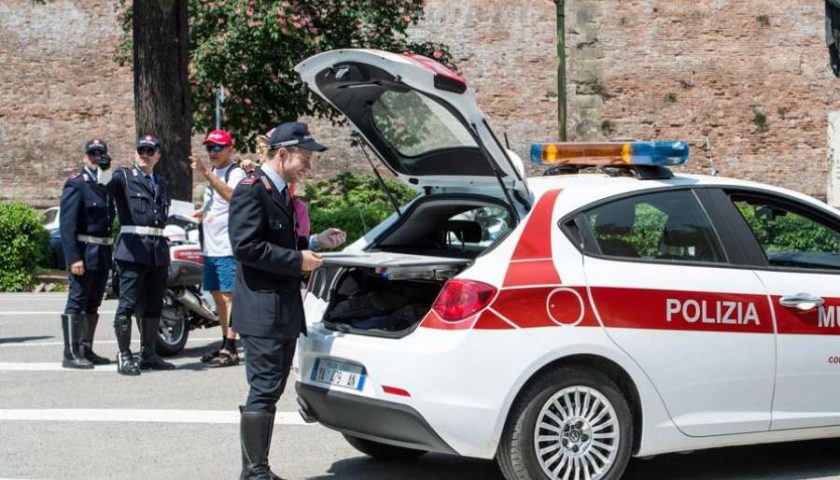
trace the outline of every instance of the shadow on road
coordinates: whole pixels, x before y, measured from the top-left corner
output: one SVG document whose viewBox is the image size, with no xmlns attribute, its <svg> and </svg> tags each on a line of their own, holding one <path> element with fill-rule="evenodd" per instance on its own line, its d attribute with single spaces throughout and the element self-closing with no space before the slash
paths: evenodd
<svg viewBox="0 0 840 480">
<path fill-rule="evenodd" d="M 623 478 L 629 480 L 789 480 L 814 479 L 840 475 L 840 439 L 826 440 L 708 450 L 687 454 L 676 454 L 662 455 L 647 460 L 633 459 Z M 417 460 L 401 462 L 388 462 L 378 461 L 362 456 L 334 462 L 327 474 L 311 477 L 306 480 L 392 480 L 396 478 L 403 480 L 461 480 L 465 479 L 504 480 L 494 461 L 434 454 L 422 457 Z"/>
<path fill-rule="evenodd" d="M 327 474 L 308 478 L 308 480 L 392 480 L 398 478 L 404 480 L 414 479 L 433 480 L 462 480 L 467 478 L 486 480 L 504 480 L 495 462 L 492 461 L 446 455 L 433 454 L 424 456 L 417 460 L 407 461 L 379 461 L 363 456 L 343 460 L 333 463 Z"/>
<path fill-rule="evenodd" d="M 725 480 L 729 479 L 748 480 L 791 480 L 812 479 L 840 475 L 840 439 L 823 440 L 731 448 L 700 451 L 688 455 L 678 454 L 662 455 L 649 460 L 634 460 L 624 478 L 631 480 L 677 479 L 696 480 Z"/>
<path fill-rule="evenodd" d="M 0 338 L 0 344 L 9 343 L 23 343 L 25 342 L 42 340 L 55 338 L 54 336 L 46 335 L 39 336 L 28 336 L 18 337 Z"/>
</svg>

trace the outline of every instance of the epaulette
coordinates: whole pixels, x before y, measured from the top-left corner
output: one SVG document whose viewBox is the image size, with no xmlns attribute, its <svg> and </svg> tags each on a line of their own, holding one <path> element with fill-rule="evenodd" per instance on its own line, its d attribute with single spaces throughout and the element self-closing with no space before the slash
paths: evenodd
<svg viewBox="0 0 840 480">
<path fill-rule="evenodd" d="M 258 181 L 259 179 L 257 176 L 253 175 L 249 175 L 244 178 L 240 183 L 251 186 L 255 185 Z"/>
<path fill-rule="evenodd" d="M 68 177 L 68 180 L 72 180 L 80 177 L 83 175 L 80 173 L 76 173 L 71 175 Z"/>
<path fill-rule="evenodd" d="M 267 191 L 271 191 L 272 190 L 272 186 L 270 182 L 267 177 L 260 177 L 260 179 L 262 182 Z"/>
</svg>

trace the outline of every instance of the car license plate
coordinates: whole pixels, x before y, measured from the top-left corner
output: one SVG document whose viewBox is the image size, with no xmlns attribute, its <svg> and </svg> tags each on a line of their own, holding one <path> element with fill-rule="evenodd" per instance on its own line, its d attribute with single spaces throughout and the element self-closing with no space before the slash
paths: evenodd
<svg viewBox="0 0 840 480">
<path fill-rule="evenodd" d="M 312 375 L 311 379 L 316 382 L 339 386 L 353 389 L 361 391 L 364 386 L 366 375 L 365 369 L 360 365 L 328 359 L 318 358 L 312 371 Z"/>
</svg>

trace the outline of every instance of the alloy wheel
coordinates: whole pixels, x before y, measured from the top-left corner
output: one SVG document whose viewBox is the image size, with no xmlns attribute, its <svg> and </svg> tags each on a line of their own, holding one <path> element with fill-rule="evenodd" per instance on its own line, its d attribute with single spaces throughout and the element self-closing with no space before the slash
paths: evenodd
<svg viewBox="0 0 840 480">
<path fill-rule="evenodd" d="M 605 476 L 614 462 L 618 453 L 621 435 L 618 417 L 614 408 L 607 398 L 597 390 L 584 386 L 570 386 L 559 391 L 547 400 L 540 411 L 534 430 L 534 447 L 537 459 L 545 474 L 552 480 L 597 480 Z"/>
</svg>

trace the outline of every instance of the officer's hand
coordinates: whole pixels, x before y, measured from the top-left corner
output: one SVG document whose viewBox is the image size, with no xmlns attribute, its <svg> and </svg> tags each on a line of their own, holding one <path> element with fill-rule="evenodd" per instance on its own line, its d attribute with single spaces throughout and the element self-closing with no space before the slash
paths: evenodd
<svg viewBox="0 0 840 480">
<path fill-rule="evenodd" d="M 321 266 L 323 262 L 321 255 L 314 252 L 310 250 L 305 250 L 301 252 L 303 257 L 302 266 L 302 271 L 311 271 Z"/>
<path fill-rule="evenodd" d="M 191 156 L 189 158 L 191 162 L 191 167 L 196 171 L 200 173 L 205 176 L 207 176 L 209 172 L 209 168 L 205 162 L 199 158 Z"/>
<path fill-rule="evenodd" d="M 73 275 L 80 276 L 84 275 L 85 271 L 84 262 L 83 260 L 78 260 L 80 261 L 75 262 L 70 266 L 70 270 Z"/>
<path fill-rule="evenodd" d="M 256 162 L 250 159 L 242 159 L 239 163 L 240 168 L 242 168 L 245 172 L 250 173 L 254 171 L 258 165 Z"/>
<path fill-rule="evenodd" d="M 318 244 L 325 249 L 332 249 L 344 243 L 346 239 L 346 232 L 343 231 L 337 228 L 329 228 L 318 234 Z"/>
<path fill-rule="evenodd" d="M 204 211 L 202 210 L 197 210 L 192 213 L 192 217 L 199 221 L 202 221 L 204 215 Z"/>
</svg>

